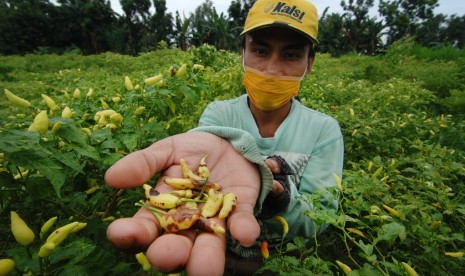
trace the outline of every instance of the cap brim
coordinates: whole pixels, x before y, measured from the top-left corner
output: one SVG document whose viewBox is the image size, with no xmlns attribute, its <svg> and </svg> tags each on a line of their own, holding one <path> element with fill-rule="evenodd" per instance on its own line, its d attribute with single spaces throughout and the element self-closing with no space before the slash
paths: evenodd
<svg viewBox="0 0 465 276">
<path fill-rule="evenodd" d="M 289 29 L 294 31 L 300 34 L 308 39 L 315 45 L 319 43 L 317 39 L 310 36 L 304 32 L 297 28 L 285 22 L 270 21 L 270 22 L 261 23 L 261 24 L 249 27 L 248 29 L 244 29 L 241 33 L 240 35 L 243 36 L 248 33 L 258 30 L 271 27 L 281 27 Z"/>
</svg>

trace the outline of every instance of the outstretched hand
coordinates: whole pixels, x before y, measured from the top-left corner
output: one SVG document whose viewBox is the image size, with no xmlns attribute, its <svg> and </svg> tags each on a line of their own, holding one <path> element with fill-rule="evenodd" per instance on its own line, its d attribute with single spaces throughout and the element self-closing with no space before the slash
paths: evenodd
<svg viewBox="0 0 465 276">
<path fill-rule="evenodd" d="M 133 188 L 148 182 L 157 173 L 162 171 L 162 176 L 158 179 L 157 190 L 162 193 L 173 189 L 162 182 L 167 177 L 182 177 L 179 159 L 183 158 L 193 170 L 198 166 L 201 158 L 208 154 L 207 165 L 210 170 L 210 180 L 221 185 L 223 193 L 232 192 L 237 196 L 237 206 L 226 222 L 221 219 L 216 220 L 224 227 L 227 223 L 227 228 L 232 236 L 244 246 L 251 246 L 259 236 L 260 228 L 253 214 L 254 207 L 260 191 L 260 175 L 257 167 L 246 159 L 233 148 L 229 142 L 212 134 L 201 132 L 191 132 L 173 136 L 159 141 L 147 148 L 127 155 L 109 168 L 105 175 L 105 181 L 113 188 Z M 165 233 L 154 216 L 149 210 L 142 208 L 131 218 L 116 219 L 108 228 L 107 235 L 110 241 L 119 248 L 136 251 L 141 250 L 147 250 L 146 254 L 151 263 L 156 269 L 167 272 L 176 270 L 184 267 L 188 275 L 222 275 L 224 270 L 226 244 L 224 235 L 186 230 L 175 233 Z"/>
</svg>

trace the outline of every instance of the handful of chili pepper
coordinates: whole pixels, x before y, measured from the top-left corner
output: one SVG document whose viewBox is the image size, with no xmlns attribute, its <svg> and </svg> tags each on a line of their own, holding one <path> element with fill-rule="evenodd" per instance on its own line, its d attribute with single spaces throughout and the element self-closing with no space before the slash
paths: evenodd
<svg viewBox="0 0 465 276">
<path fill-rule="evenodd" d="M 223 219 L 228 217 L 237 205 L 237 197 L 232 193 L 222 194 L 220 185 L 209 181 L 210 173 L 206 163 L 207 155 L 201 159 L 197 172 L 191 170 L 185 160 L 181 159 L 180 163 L 182 171 L 182 178 L 166 178 L 163 182 L 176 189 L 167 193 L 160 193 L 148 184 L 143 185 L 146 197 L 149 202 L 139 201 L 136 206 L 144 207 L 150 210 L 157 219 L 164 230 L 171 233 L 177 232 L 181 230 L 192 229 L 221 234 L 225 234 L 225 229 L 211 218 L 218 214 L 219 218 Z M 204 203 L 200 208 L 197 203 Z"/>
</svg>

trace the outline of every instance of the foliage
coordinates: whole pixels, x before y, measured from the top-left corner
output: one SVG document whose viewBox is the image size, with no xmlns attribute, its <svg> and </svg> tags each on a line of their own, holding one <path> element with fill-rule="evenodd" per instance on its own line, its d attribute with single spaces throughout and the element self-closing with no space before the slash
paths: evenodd
<svg viewBox="0 0 465 276">
<path fill-rule="evenodd" d="M 105 232 L 109 222 L 116 218 L 132 216 L 136 210 L 135 204 L 144 193 L 139 189 L 114 190 L 105 185 L 103 177 L 107 168 L 128 153 L 143 148 L 164 137 L 187 131 L 195 126 L 204 108 L 213 100 L 237 97 L 242 93 L 240 57 L 237 53 L 216 50 L 213 45 L 201 45 L 186 51 L 166 48 L 134 57 L 110 53 L 88 56 L 83 56 L 75 52 L 62 55 L 49 54 L 0 57 L 0 88 L 7 89 L 31 102 L 34 106 L 25 110 L 11 105 L 2 94 L 0 101 L 0 212 L 0 258 L 13 258 L 18 269 L 12 275 L 65 274 L 75 273 L 94 275 L 120 274 L 131 275 L 144 273 L 134 255 L 116 251 L 107 241 Z M 385 275 L 404 275 L 403 262 L 409 264 L 421 275 L 461 275 L 465 258 L 448 256 L 444 252 L 465 252 L 464 226 L 465 128 L 463 109 L 464 64 L 462 58 L 432 60 L 416 56 L 410 41 L 394 44 L 384 56 L 373 57 L 353 55 L 344 55 L 337 59 L 325 54 L 317 55 L 312 73 L 304 80 L 299 97 L 304 105 L 335 117 L 339 122 L 343 132 L 346 152 L 339 209 L 336 213 L 320 210 L 314 194 L 304 198 L 316 208 L 306 214 L 316 221 L 331 225 L 325 232 L 314 239 L 298 238 L 273 250 L 258 274 L 270 272 L 283 275 L 343 274 L 338 262 L 351 266 L 352 274 Z M 56 227 L 75 221 L 88 223 L 85 228 L 69 237 L 48 257 L 42 258 L 37 255 L 45 238 L 37 238 L 27 247 L 17 244 L 10 230 L 9 211 L 16 211 L 37 235 L 45 221 L 57 215 Z M 39 110 L 47 110 L 50 126 L 44 135 L 27 130 Z M 101 111 L 110 109 L 122 115 L 123 121 L 119 124 L 101 120 Z M 189 70 L 184 77 L 172 77 L 168 69 L 172 66 L 180 67 L 184 62 Z M 44 102 L 40 94 L 50 95 L 60 109 L 52 111 Z M 146 85 L 144 79 L 163 74 L 163 83 Z M 67 106 L 74 113 L 68 118 L 63 118 L 62 113 Z M 132 87 L 125 87 L 125 75 L 132 81 Z M 203 70 L 193 70 L 193 64 L 205 65 Z M 135 111 L 140 107 L 146 107 L 141 113 Z"/>
<path fill-rule="evenodd" d="M 109 0 L 59 0 L 9 1 L 1 0 L 0 5 L 0 54 L 7 55 L 35 53 L 39 54 L 54 53 L 63 53 L 77 50 L 86 55 L 104 53 L 108 51 L 136 56 L 143 53 L 155 50 L 162 40 L 170 47 L 174 46 L 183 50 L 205 44 L 213 45 L 218 49 L 237 51 L 240 47 L 240 35 L 248 12 L 255 0 L 231 0 L 226 14 L 217 12 L 212 1 L 206 0 L 196 8 L 193 13 L 180 15 L 176 10 L 174 15 L 167 11 L 166 0 L 119 0 L 124 14 L 119 14 L 112 10 Z M 415 41 L 425 47 L 433 47 L 448 45 L 460 49 L 465 45 L 465 16 L 435 14 L 434 9 L 439 5 L 437 0 L 401 0 L 379 1 L 378 12 L 380 16 L 374 16 L 370 10 L 375 8 L 373 0 L 348 0 L 339 2 L 344 12 L 328 14 L 328 7 L 319 12 L 319 51 L 337 56 L 353 52 L 365 55 L 376 55 L 382 53 L 395 42 L 413 36 Z"/>
</svg>

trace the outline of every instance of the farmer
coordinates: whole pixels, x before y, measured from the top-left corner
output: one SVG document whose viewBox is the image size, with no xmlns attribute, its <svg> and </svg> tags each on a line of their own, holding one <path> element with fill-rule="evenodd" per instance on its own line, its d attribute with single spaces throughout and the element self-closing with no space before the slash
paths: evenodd
<svg viewBox="0 0 465 276">
<path fill-rule="evenodd" d="M 198 128 L 157 142 L 148 148 L 128 155 L 119 161 L 106 172 L 105 179 L 109 185 L 116 188 L 128 188 L 142 185 L 159 172 L 164 172 L 158 183 L 166 176 L 180 177 L 179 159 L 184 158 L 194 169 L 203 155 L 208 154 L 207 164 L 211 171 L 211 179 L 220 184 L 225 192 L 232 192 L 238 196 L 238 205 L 226 222 L 218 220 L 229 230 L 226 236 L 188 230 L 175 234 L 163 233 L 153 215 L 147 209 L 141 209 L 134 217 L 116 220 L 108 228 L 108 237 L 117 247 L 138 252 L 145 250 L 153 266 L 161 271 L 173 271 L 184 268 L 189 275 L 219 275 L 233 271 L 240 275 L 252 274 L 261 264 L 260 241 L 267 241 L 271 248 L 282 240 L 282 225 L 272 218 L 277 215 L 281 216 L 289 223 L 288 241 L 297 235 L 311 238 L 325 230 L 327 225 L 317 225 L 303 212 L 313 210 L 319 203 L 314 204 L 304 200 L 305 195 L 318 195 L 323 208 L 337 208 L 337 187 L 334 174 L 341 177 L 343 160 L 343 140 L 339 125 L 335 119 L 304 106 L 297 100 L 301 80 L 309 73 L 313 65 L 315 53 L 313 48 L 317 41 L 318 16 L 315 6 L 306 0 L 280 1 L 258 0 L 250 10 L 242 34 L 242 48 L 243 84 L 246 93 L 236 99 L 212 102 L 202 114 Z M 159 184 L 156 189 L 161 192 L 169 191 L 167 185 Z"/>
</svg>

